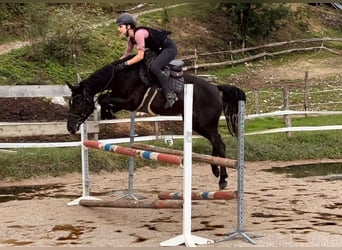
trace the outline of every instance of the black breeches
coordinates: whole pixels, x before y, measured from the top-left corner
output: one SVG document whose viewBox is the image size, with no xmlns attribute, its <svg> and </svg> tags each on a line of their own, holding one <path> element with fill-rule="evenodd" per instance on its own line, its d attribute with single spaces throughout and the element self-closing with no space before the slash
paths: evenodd
<svg viewBox="0 0 342 250">
<path fill-rule="evenodd" d="M 155 59 L 152 64 L 150 69 L 164 89 L 167 90 L 166 87 L 168 89 L 166 76 L 162 73 L 162 69 L 169 64 L 170 61 L 174 60 L 177 54 L 177 47 L 176 45 L 171 39 L 167 38 L 164 43 L 164 47 L 160 53 Z"/>
</svg>

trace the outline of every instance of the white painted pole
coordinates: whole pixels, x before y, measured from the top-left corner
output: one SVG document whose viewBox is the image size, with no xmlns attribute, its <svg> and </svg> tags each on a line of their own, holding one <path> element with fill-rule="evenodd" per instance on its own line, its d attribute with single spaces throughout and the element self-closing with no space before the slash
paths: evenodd
<svg viewBox="0 0 342 250">
<path fill-rule="evenodd" d="M 81 132 L 81 156 L 82 178 L 82 196 L 66 204 L 70 206 L 75 205 L 79 205 L 79 201 L 82 199 L 101 200 L 93 196 L 92 198 L 90 195 L 90 190 L 91 182 L 89 176 L 89 165 L 88 148 L 84 146 L 84 140 L 85 142 L 88 138 L 87 124 L 85 120 L 85 122 L 81 124 L 80 128 Z M 76 73 L 77 78 L 77 82 L 80 84 L 81 80 L 79 73 Z M 76 70 L 76 58 L 74 53 L 74 58 L 75 68 Z"/>
<path fill-rule="evenodd" d="M 192 202 L 191 198 L 192 186 L 192 121 L 193 99 L 193 84 L 185 84 L 184 87 L 184 139 L 183 143 L 184 157 L 183 162 L 184 166 L 183 171 L 183 192 L 184 196 L 183 211 L 183 234 L 170 239 L 160 243 L 161 246 L 176 246 L 184 244 L 188 247 L 194 247 L 198 245 L 213 243 L 214 241 L 204 238 L 192 235 L 191 234 L 191 209 Z"/>
<path fill-rule="evenodd" d="M 82 181 L 83 197 L 85 197 L 89 196 L 90 192 L 90 186 L 89 173 L 88 154 L 88 148 L 83 145 L 84 141 L 88 139 L 87 130 L 87 125 L 88 124 L 84 123 L 82 124 L 81 125 L 81 143 L 82 141 L 81 149 L 82 169 Z"/>
<path fill-rule="evenodd" d="M 87 129 L 87 125 L 85 121 L 81 126 L 80 128 L 81 132 L 81 149 L 82 179 L 82 196 L 66 204 L 70 206 L 75 205 L 79 205 L 79 201 L 83 199 L 92 200 L 101 200 L 97 198 L 90 196 L 90 190 L 91 182 L 89 176 L 89 171 L 88 152 L 88 148 L 83 145 L 84 141 L 88 139 Z"/>
<path fill-rule="evenodd" d="M 191 234 L 191 208 L 192 202 L 191 198 L 192 184 L 192 119 L 193 97 L 193 84 L 186 84 L 185 90 L 184 107 L 184 132 L 183 149 L 184 153 L 183 162 L 184 166 L 183 167 L 183 189 L 184 193 L 183 214 L 183 233 L 187 239 Z"/>
</svg>

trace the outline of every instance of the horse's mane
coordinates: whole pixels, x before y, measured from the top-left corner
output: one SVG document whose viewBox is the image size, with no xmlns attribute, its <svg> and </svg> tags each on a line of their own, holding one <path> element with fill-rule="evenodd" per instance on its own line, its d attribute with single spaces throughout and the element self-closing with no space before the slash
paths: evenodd
<svg viewBox="0 0 342 250">
<path fill-rule="evenodd" d="M 92 73 L 89 77 L 80 82 L 80 85 L 85 87 L 85 86 L 89 89 L 95 89 L 101 87 L 102 84 L 107 84 L 114 75 L 115 73 L 115 66 L 134 57 L 134 55 L 132 55 L 125 58 L 113 61 L 113 62 L 106 65 Z"/>
</svg>

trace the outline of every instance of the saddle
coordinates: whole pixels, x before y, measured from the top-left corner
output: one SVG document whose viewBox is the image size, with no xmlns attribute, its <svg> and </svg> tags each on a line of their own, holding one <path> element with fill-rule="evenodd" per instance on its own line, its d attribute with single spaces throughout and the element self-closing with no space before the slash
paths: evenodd
<svg viewBox="0 0 342 250">
<path fill-rule="evenodd" d="M 184 66 L 184 62 L 181 60 L 173 60 L 163 69 L 163 73 L 167 76 L 168 80 L 168 83 L 170 87 L 175 93 L 180 94 L 178 93 L 183 93 L 184 89 L 184 80 L 182 66 Z M 148 50 L 148 51 L 145 52 L 144 63 L 142 67 L 140 68 L 139 75 L 144 84 L 149 87 L 159 86 L 158 82 L 154 76 L 150 71 L 150 66 L 155 58 L 156 56 L 154 52 Z"/>
</svg>

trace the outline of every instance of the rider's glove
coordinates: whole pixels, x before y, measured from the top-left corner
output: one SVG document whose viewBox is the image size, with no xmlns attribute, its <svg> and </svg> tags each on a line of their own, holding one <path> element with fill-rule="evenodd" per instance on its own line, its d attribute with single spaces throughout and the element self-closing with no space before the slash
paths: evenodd
<svg viewBox="0 0 342 250">
<path fill-rule="evenodd" d="M 124 69 L 128 64 L 127 65 L 127 61 L 117 64 L 115 69 L 117 70 L 115 71 L 120 71 Z"/>
</svg>

